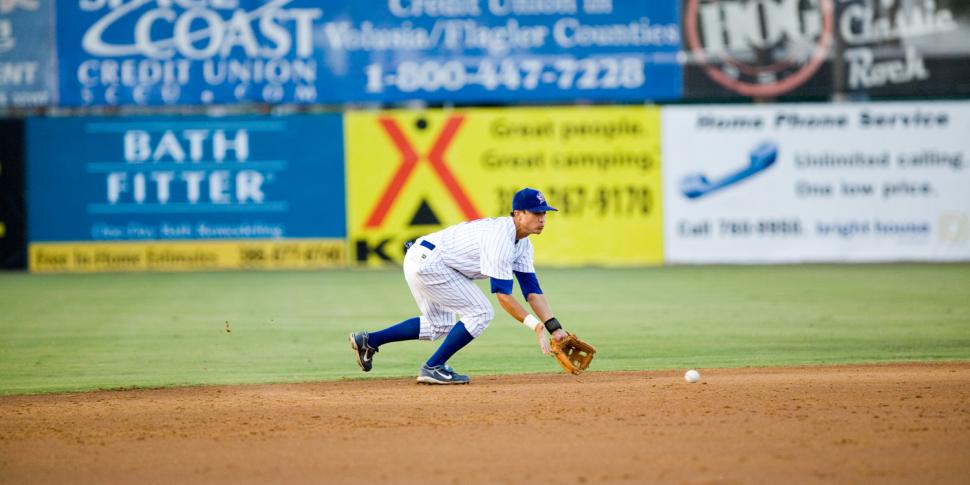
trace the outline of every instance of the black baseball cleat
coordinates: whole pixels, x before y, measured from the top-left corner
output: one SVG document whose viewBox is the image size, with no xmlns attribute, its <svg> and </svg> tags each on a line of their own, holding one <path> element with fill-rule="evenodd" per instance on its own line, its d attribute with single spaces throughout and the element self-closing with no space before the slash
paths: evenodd
<svg viewBox="0 0 970 485">
<path fill-rule="evenodd" d="M 379 350 L 368 345 L 368 340 L 369 334 L 366 332 L 352 332 L 349 336 L 349 340 L 352 348 L 355 352 L 356 359 L 358 364 L 364 372 L 369 372 L 372 368 L 372 363 L 373 355 Z"/>
<path fill-rule="evenodd" d="M 430 368 L 427 364 L 423 364 L 419 372 L 417 379 L 417 383 L 432 384 L 468 384 L 471 379 L 466 375 L 458 374 L 450 367 L 444 364 Z"/>
</svg>

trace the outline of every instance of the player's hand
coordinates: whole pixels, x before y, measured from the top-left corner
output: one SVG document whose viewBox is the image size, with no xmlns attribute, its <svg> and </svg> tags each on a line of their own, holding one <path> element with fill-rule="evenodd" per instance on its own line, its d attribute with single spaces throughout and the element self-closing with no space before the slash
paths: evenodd
<svg viewBox="0 0 970 485">
<path fill-rule="evenodd" d="M 569 334 L 562 329 L 561 328 L 556 330 L 552 333 L 552 337 L 556 339 L 556 341 L 561 341 L 569 335 Z"/>
<path fill-rule="evenodd" d="M 541 350 L 544 355 L 549 355 L 551 351 L 549 342 L 545 335 L 545 328 L 541 325 L 537 325 L 535 332 L 537 336 L 538 342 Z"/>
</svg>

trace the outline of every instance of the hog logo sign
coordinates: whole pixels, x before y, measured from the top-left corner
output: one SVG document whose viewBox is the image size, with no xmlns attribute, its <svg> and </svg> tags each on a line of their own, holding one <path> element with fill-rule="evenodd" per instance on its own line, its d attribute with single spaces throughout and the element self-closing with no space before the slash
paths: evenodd
<svg viewBox="0 0 970 485">
<path fill-rule="evenodd" d="M 792 91 L 813 76 L 825 60 L 833 41 L 834 29 L 834 8 L 831 0 L 687 0 L 684 19 L 685 36 L 692 55 L 708 76 L 724 87 L 745 96 L 778 96 Z"/>
</svg>

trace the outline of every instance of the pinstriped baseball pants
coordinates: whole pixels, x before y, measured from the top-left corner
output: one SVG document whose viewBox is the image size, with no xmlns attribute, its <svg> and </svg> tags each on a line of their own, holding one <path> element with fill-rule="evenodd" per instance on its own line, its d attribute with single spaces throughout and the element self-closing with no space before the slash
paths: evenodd
<svg viewBox="0 0 970 485">
<path fill-rule="evenodd" d="M 472 280 L 444 264 L 441 257 L 441 248 L 430 249 L 420 244 L 421 238 L 407 250 L 403 265 L 405 277 L 414 298 L 421 312 L 419 338 L 423 340 L 436 340 L 446 335 L 455 325 L 460 318 L 471 335 L 476 338 L 482 333 L 494 317 L 494 311 L 490 302 Z"/>
</svg>

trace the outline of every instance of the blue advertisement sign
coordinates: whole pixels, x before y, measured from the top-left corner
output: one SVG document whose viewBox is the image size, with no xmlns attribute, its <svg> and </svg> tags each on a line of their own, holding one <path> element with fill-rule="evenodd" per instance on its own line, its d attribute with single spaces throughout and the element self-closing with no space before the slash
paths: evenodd
<svg viewBox="0 0 970 485">
<path fill-rule="evenodd" d="M 52 21 L 52 0 L 8 1 L 0 1 L 0 107 L 33 107 L 53 104 L 55 86 L 53 69 L 54 49 Z"/>
<path fill-rule="evenodd" d="M 28 238 L 30 242 L 314 238 L 344 238 L 346 233 L 342 116 L 332 114 L 317 116 L 204 118 L 198 117 L 30 118 L 27 125 Z"/>
<path fill-rule="evenodd" d="M 580 99 L 607 101 L 675 100 L 682 94 L 682 73 L 677 54 L 681 44 L 680 2 L 593 0 L 528 1 L 524 0 L 466 0 L 444 1 L 394 0 L 348 2 L 337 0 L 79 0 L 58 6 L 58 47 L 62 103 L 68 105 L 259 103 L 320 103 L 424 101 L 458 103 L 574 101 Z"/>
</svg>

